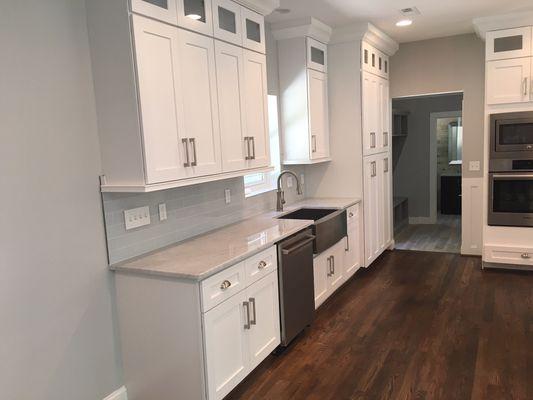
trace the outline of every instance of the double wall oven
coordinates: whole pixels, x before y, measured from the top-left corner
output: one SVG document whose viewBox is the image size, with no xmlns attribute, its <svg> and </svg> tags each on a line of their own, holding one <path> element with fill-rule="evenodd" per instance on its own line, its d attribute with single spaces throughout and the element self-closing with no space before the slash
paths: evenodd
<svg viewBox="0 0 533 400">
<path fill-rule="evenodd" d="M 495 114 L 491 115 L 489 175 L 489 193 L 488 224 L 494 226 L 504 226 L 533 227 L 533 112 Z"/>
</svg>

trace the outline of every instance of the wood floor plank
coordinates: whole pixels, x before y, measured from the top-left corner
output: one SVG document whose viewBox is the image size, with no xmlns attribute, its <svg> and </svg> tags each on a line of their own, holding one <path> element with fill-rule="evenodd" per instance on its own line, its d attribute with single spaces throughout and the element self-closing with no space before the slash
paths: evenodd
<svg viewBox="0 0 533 400">
<path fill-rule="evenodd" d="M 447 253 L 395 251 L 388 252 L 369 269 L 360 271 L 319 309 L 312 327 L 295 340 L 285 352 L 268 358 L 229 395 L 227 399 L 318 400 L 375 400 L 395 399 L 489 400 L 494 399 L 533 400 L 533 273 L 482 271 L 480 259 Z"/>
</svg>

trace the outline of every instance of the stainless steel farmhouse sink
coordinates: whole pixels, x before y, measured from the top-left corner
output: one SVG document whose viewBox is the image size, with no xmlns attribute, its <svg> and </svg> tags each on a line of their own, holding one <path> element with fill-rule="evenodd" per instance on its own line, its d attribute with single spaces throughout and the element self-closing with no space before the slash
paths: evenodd
<svg viewBox="0 0 533 400">
<path fill-rule="evenodd" d="M 301 208 L 278 217 L 278 219 L 289 219 L 312 220 L 314 221 L 312 228 L 315 239 L 313 245 L 313 250 L 316 255 L 331 247 L 347 235 L 346 210 L 342 210 L 327 208 Z"/>
</svg>

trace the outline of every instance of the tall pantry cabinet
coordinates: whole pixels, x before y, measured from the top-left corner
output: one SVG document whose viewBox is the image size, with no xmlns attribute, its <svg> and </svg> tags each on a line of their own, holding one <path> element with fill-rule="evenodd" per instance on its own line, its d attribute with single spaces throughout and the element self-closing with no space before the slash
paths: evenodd
<svg viewBox="0 0 533 400">
<path fill-rule="evenodd" d="M 363 170 L 364 221 L 365 231 L 365 266 L 369 265 L 385 250 L 393 244 L 392 207 L 392 181 L 391 124 L 391 101 L 389 91 L 389 57 L 365 41 L 363 41 L 361 47 L 361 79 Z"/>
</svg>

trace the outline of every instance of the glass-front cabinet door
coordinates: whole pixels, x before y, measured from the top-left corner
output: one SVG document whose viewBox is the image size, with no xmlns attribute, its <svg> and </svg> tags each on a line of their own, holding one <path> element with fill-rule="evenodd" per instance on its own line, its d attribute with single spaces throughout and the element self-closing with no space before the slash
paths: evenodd
<svg viewBox="0 0 533 400">
<path fill-rule="evenodd" d="M 131 0 L 132 11 L 149 17 L 169 23 L 174 25 L 178 25 L 177 8 L 177 0 Z"/>
<path fill-rule="evenodd" d="M 212 4 L 211 0 L 178 0 L 178 25 L 185 28 L 207 35 L 213 35 L 213 27 Z"/>
<path fill-rule="evenodd" d="M 532 55 L 532 27 L 522 27 L 518 28 L 487 32 L 486 37 L 487 46 L 486 47 L 486 60 L 497 60 L 524 57 L 528 57 Z"/>
<path fill-rule="evenodd" d="M 241 9 L 243 40 L 243 47 L 262 53 L 265 53 L 265 43 L 264 20 L 263 16 L 243 7 Z"/>
<path fill-rule="evenodd" d="M 307 37 L 307 64 L 308 68 L 323 72 L 327 72 L 327 46 L 324 44 L 314 39 Z"/>
<path fill-rule="evenodd" d="M 230 0 L 213 0 L 213 12 L 214 34 L 215 38 L 241 46 L 242 44 L 242 34 L 241 11 L 242 7 Z"/>
</svg>

